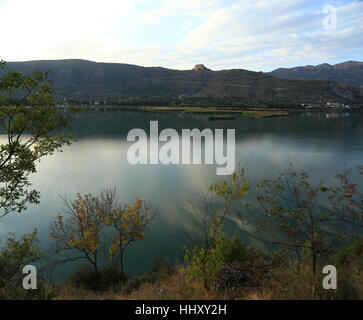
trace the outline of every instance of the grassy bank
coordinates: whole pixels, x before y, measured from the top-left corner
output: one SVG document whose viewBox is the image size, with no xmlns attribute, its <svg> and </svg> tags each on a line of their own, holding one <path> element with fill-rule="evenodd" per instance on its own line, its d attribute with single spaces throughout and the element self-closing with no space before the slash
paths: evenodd
<svg viewBox="0 0 363 320">
<path fill-rule="evenodd" d="M 298 275 L 290 269 L 280 266 L 273 267 L 265 275 L 260 275 L 259 283 L 255 285 L 248 285 L 237 287 L 226 287 L 218 290 L 214 288 L 206 289 L 201 282 L 189 279 L 186 275 L 188 267 L 176 267 L 172 272 L 162 265 L 159 269 L 131 279 L 118 288 L 111 288 L 107 290 L 97 291 L 74 286 L 69 282 L 56 285 L 54 291 L 54 299 L 58 300 L 211 300 L 215 299 L 228 300 L 232 299 L 237 300 L 307 300 L 316 299 L 320 300 L 343 299 L 363 299 L 363 274 L 359 274 L 350 269 L 340 273 L 337 290 L 326 290 L 321 287 L 323 275 L 312 276 L 307 265 L 303 265 Z M 354 274 L 349 274 L 350 270 Z"/>
</svg>

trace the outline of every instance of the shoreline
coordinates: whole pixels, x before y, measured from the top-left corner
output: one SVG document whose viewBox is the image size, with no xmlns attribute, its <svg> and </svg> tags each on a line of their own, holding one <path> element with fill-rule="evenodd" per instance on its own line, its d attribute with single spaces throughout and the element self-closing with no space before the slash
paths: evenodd
<svg viewBox="0 0 363 320">
<path fill-rule="evenodd" d="M 257 107 L 245 107 L 241 108 L 231 107 L 205 107 L 187 106 L 183 107 L 175 106 L 150 106 L 146 105 L 142 106 L 129 106 L 107 105 L 94 105 L 90 106 L 83 106 L 85 111 L 135 111 L 160 113 L 169 112 L 176 112 L 186 114 L 204 115 L 208 118 L 213 118 L 213 120 L 218 120 L 214 118 L 232 118 L 233 116 L 237 116 L 261 118 L 284 117 L 300 113 L 317 113 L 321 112 L 332 113 L 356 113 L 360 113 L 363 111 L 359 109 L 341 110 L 343 109 L 311 108 L 279 108 Z"/>
<path fill-rule="evenodd" d="M 195 107 L 187 106 L 183 107 L 165 106 L 127 106 L 105 105 L 90 106 L 84 107 L 84 112 L 97 112 L 120 111 L 127 111 L 148 112 L 157 113 L 176 112 L 188 115 L 204 116 L 205 120 L 210 121 L 224 121 L 235 120 L 242 117 L 248 117 L 256 119 L 281 118 L 287 117 L 298 114 L 307 113 L 317 113 L 321 112 L 330 113 L 360 113 L 363 111 L 358 109 L 348 110 L 313 109 L 309 108 L 310 109 L 282 108 L 275 108 L 257 107 L 253 108 L 213 107 Z"/>
<path fill-rule="evenodd" d="M 194 115 L 202 115 L 206 116 L 206 120 L 214 121 L 217 120 L 231 120 L 241 116 L 244 117 L 265 118 L 280 117 L 285 117 L 297 113 L 305 111 L 305 110 L 292 109 L 252 108 L 228 108 L 224 107 L 220 108 L 214 107 L 178 107 L 156 106 L 115 106 L 108 105 L 104 106 L 91 106 L 85 107 L 85 111 L 111 111 L 115 110 L 124 111 L 131 111 L 152 112 L 156 113 L 161 112 L 175 112 Z"/>
</svg>

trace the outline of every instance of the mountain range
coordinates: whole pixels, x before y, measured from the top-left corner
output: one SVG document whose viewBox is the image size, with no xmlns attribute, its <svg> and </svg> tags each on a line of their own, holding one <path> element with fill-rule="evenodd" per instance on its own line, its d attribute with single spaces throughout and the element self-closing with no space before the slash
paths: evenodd
<svg viewBox="0 0 363 320">
<path fill-rule="evenodd" d="M 283 79 L 302 79 L 306 80 L 317 79 L 325 79 L 339 82 L 348 84 L 354 86 L 363 87 L 363 62 L 353 61 L 347 61 L 339 64 L 331 65 L 326 63 L 315 66 L 310 65 L 291 68 L 280 68 L 273 71 L 269 73 Z"/>
<path fill-rule="evenodd" d="M 116 63 L 101 63 L 76 59 L 68 59 L 66 60 L 45 60 L 22 62 L 7 62 L 7 70 L 20 71 L 27 74 L 36 71 L 52 71 L 50 78 L 54 83 L 58 97 L 63 97 L 75 99 L 117 99 L 148 97 L 156 97 L 170 99 L 181 99 L 185 97 L 189 99 L 207 98 L 214 99 L 235 99 L 245 101 L 263 101 L 305 103 L 321 103 L 332 101 L 356 104 L 363 104 L 363 89 L 344 83 L 333 82 L 344 78 L 330 76 L 329 80 L 301 80 L 291 79 L 289 74 L 291 69 L 279 69 L 269 74 L 238 69 L 215 71 L 210 70 L 200 65 L 196 69 L 186 70 L 175 70 L 158 67 L 143 67 L 135 65 Z M 341 68 L 334 66 L 335 74 L 340 70 L 350 74 L 354 72 L 348 66 L 356 64 L 350 63 Z M 312 70 L 331 70 L 323 65 L 319 67 L 312 67 Z M 295 72 L 295 77 L 305 72 Z M 361 72 L 356 76 L 357 80 L 362 76 Z M 360 63 L 354 68 L 363 68 Z M 279 79 L 287 76 L 289 79 Z M 323 76 L 315 76 L 319 79 Z M 304 79 L 301 75 L 300 79 Z"/>
</svg>

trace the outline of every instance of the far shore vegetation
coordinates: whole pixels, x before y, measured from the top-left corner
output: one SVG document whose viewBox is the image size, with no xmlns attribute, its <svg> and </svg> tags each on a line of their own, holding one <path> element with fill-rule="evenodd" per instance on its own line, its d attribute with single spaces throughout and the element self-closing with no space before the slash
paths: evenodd
<svg viewBox="0 0 363 320">
<path fill-rule="evenodd" d="M 256 110 L 244 110 L 210 107 L 162 107 L 151 106 L 147 107 L 142 107 L 141 109 L 146 111 L 159 112 L 163 112 L 174 111 L 181 112 L 187 114 L 194 114 L 209 115 L 205 118 L 208 120 L 233 120 L 237 116 L 263 118 L 286 116 L 290 115 L 289 111 L 275 110 L 266 110 L 262 109 Z"/>
<path fill-rule="evenodd" d="M 221 104 L 197 103 L 192 102 L 184 104 L 165 103 L 165 105 L 160 105 L 151 103 L 141 104 L 119 105 L 100 103 L 95 104 L 77 101 L 76 104 L 82 105 L 83 110 L 92 112 L 124 111 L 150 112 L 159 113 L 174 112 L 188 115 L 203 116 L 207 120 L 213 121 L 220 120 L 232 120 L 244 117 L 248 117 L 264 119 L 264 118 L 285 117 L 296 114 L 318 112 L 363 112 L 363 105 L 352 108 L 346 107 L 335 108 L 323 106 L 314 106 L 308 105 L 304 106 L 286 103 L 246 103 L 226 105 L 222 103 Z M 75 103 L 72 99 L 72 104 Z"/>
</svg>

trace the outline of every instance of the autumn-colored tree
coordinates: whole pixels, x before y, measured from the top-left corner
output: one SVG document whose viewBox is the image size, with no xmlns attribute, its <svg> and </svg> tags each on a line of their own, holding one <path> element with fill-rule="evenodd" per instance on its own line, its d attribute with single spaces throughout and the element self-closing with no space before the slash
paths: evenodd
<svg viewBox="0 0 363 320">
<path fill-rule="evenodd" d="M 155 211 L 153 211 L 150 204 L 138 198 L 133 205 L 116 205 L 112 210 L 107 212 L 106 223 L 113 229 L 110 235 L 111 245 L 109 249 L 109 257 L 114 263 L 119 265 L 120 270 L 123 274 L 123 257 L 126 247 L 131 243 L 145 237 L 145 233 L 147 229 L 153 221 L 156 215 Z"/>
<path fill-rule="evenodd" d="M 56 240 L 56 252 L 77 252 L 83 254 L 80 256 L 71 256 L 67 255 L 62 261 L 56 261 L 54 265 L 64 262 L 80 259 L 87 259 L 92 265 L 96 273 L 99 269 L 99 258 L 105 251 L 113 263 L 118 264 L 123 274 L 123 255 L 126 248 L 129 244 L 139 239 L 144 238 L 146 229 L 152 222 L 155 216 L 149 204 L 139 199 L 131 206 L 121 204 L 118 197 L 116 188 L 113 189 L 105 189 L 97 197 L 90 194 L 82 195 L 78 194 L 77 199 L 73 201 L 68 201 L 64 199 L 65 213 L 64 215 L 59 214 L 56 221 L 50 227 L 51 230 L 50 237 Z"/>
<path fill-rule="evenodd" d="M 57 261 L 57 263 L 62 262 L 66 262 L 79 259 L 87 259 L 92 265 L 95 271 L 98 272 L 98 259 L 101 251 L 100 244 L 107 210 L 109 210 L 109 202 L 103 191 L 100 196 L 96 197 L 89 194 L 82 195 L 78 193 L 76 200 L 70 201 L 63 199 L 65 210 L 65 214 L 59 214 L 56 221 L 50 225 L 50 238 L 56 240 L 56 252 L 59 254 L 63 252 L 76 252 L 81 253 L 81 256 L 68 256 L 62 261 Z"/>
</svg>

